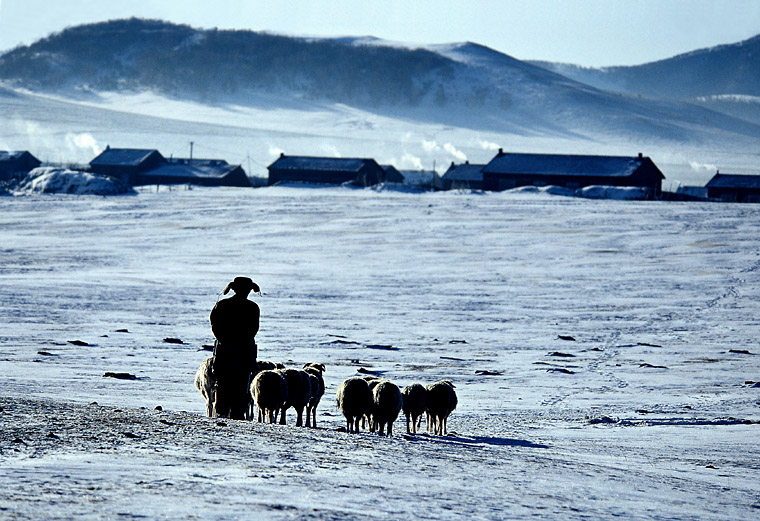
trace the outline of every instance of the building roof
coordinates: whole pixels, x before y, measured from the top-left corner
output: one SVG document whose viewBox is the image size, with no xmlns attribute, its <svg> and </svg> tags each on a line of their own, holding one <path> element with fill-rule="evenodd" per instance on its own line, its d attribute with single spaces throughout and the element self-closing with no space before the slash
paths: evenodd
<svg viewBox="0 0 760 521">
<path fill-rule="evenodd" d="M 21 158 L 25 154 L 29 153 L 26 151 L 0 151 L 0 161 L 13 161 Z"/>
<path fill-rule="evenodd" d="M 448 170 L 443 174 L 442 179 L 449 181 L 451 180 L 464 181 L 483 181 L 483 168 L 487 165 L 481 164 L 471 164 L 467 162 L 462 164 L 456 164 L 452 163 Z"/>
<path fill-rule="evenodd" d="M 706 188 L 727 188 L 750 189 L 760 189 L 760 175 L 747 175 L 725 174 L 716 173 L 714 177 L 706 184 Z"/>
<path fill-rule="evenodd" d="M 140 165 L 147 157 L 154 153 L 161 155 L 158 151 L 154 149 L 150 150 L 146 149 L 130 149 L 108 148 L 90 162 L 90 165 L 106 165 L 135 166 Z"/>
<path fill-rule="evenodd" d="M 337 171 L 342 172 L 357 173 L 367 164 L 375 161 L 371 159 L 311 157 L 307 156 L 285 156 L 283 155 L 269 166 L 270 169 L 301 171 Z"/>
<path fill-rule="evenodd" d="M 155 176 L 183 178 L 186 179 L 190 178 L 201 179 L 205 178 L 212 179 L 217 179 L 222 178 L 239 168 L 239 166 L 226 164 L 214 165 L 202 162 L 197 165 L 194 159 L 191 164 L 173 163 L 167 163 L 140 174 L 143 178 Z"/>
<path fill-rule="evenodd" d="M 483 173 L 502 173 L 536 175 L 555 175 L 609 177 L 627 177 L 632 175 L 642 164 L 647 158 L 641 156 L 637 157 L 573 155 L 500 153 L 483 169 Z"/>
</svg>

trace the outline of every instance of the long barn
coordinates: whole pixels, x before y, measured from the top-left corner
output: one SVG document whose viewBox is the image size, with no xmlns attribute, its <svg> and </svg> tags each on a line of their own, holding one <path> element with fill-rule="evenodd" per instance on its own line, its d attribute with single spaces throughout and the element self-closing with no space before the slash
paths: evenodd
<svg viewBox="0 0 760 521">
<path fill-rule="evenodd" d="M 279 158 L 268 167 L 269 173 L 269 185 L 292 182 L 326 184 L 341 184 L 348 183 L 360 186 L 372 186 L 383 182 L 385 178 L 385 171 L 374 159 L 313 157 L 305 156 L 287 156 L 282 153 Z"/>
<path fill-rule="evenodd" d="M 661 195 L 661 186 L 664 176 L 651 159 L 640 154 L 632 157 L 614 156 L 505 153 L 502 149 L 483 169 L 483 186 L 484 190 L 500 191 L 523 186 L 545 186 L 552 185 L 573 188 L 579 188 L 593 185 L 642 187 L 647 189 L 652 198 Z"/>
</svg>

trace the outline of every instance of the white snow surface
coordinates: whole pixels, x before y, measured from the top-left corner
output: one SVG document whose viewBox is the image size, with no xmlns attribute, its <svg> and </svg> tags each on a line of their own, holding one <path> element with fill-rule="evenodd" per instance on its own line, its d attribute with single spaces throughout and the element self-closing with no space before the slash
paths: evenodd
<svg viewBox="0 0 760 521">
<path fill-rule="evenodd" d="M 9 519 L 240 519 L 526 519 L 753 519 L 760 513 L 760 453 L 758 449 L 760 409 L 760 205 L 600 200 L 513 191 L 502 193 L 408 193 L 390 190 L 293 187 L 144 190 L 136 197 L 37 195 L 0 199 L 0 376 L 4 396 L 0 401 L 0 512 Z M 326 393 L 319 410 L 319 429 L 283 426 L 205 419 L 203 399 L 193 386 L 193 376 L 213 340 L 207 316 L 226 284 L 236 275 L 249 275 L 263 288 L 262 296 L 252 295 L 262 308 L 259 357 L 297 366 L 313 361 L 326 363 Z M 460 403 L 449 420 L 450 436 L 404 436 L 404 420 L 397 421 L 394 438 L 346 434 L 334 398 L 337 385 L 363 367 L 402 385 L 448 378 L 455 383 Z M 103 378 L 107 371 L 134 373 L 136 380 Z"/>
</svg>

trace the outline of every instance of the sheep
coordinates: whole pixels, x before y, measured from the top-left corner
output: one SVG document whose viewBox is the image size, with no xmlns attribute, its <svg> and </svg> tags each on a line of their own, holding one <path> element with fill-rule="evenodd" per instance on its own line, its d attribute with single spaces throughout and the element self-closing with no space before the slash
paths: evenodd
<svg viewBox="0 0 760 521">
<path fill-rule="evenodd" d="M 375 432 L 375 424 L 373 418 L 373 412 L 374 404 L 372 404 L 368 410 L 362 418 L 362 427 L 367 428 L 371 432 Z M 381 381 L 385 381 L 383 379 L 377 376 L 371 375 L 365 375 L 360 378 L 365 380 L 368 384 L 371 392 Z"/>
<path fill-rule="evenodd" d="M 280 369 L 285 369 L 285 365 L 283 363 L 263 360 L 257 360 L 257 371 L 271 370 Z"/>
<path fill-rule="evenodd" d="M 402 397 L 401 392 L 397 386 L 388 380 L 382 380 L 375 385 L 373 389 L 373 405 L 372 409 L 373 431 L 377 431 L 381 436 L 384 435 L 384 428 L 387 424 L 387 435 L 392 436 L 392 427 L 402 407 Z"/>
<path fill-rule="evenodd" d="M 424 386 L 418 383 L 414 383 L 405 387 L 402 392 L 403 403 L 402 406 L 406 419 L 407 429 L 407 433 L 412 434 L 416 434 L 423 414 L 426 408 L 426 396 L 427 392 Z"/>
<path fill-rule="evenodd" d="M 372 405 L 373 400 L 373 396 L 368 384 L 365 380 L 359 377 L 351 377 L 342 382 L 337 391 L 337 398 L 338 406 L 346 419 L 347 423 L 347 432 L 359 432 L 359 420 L 365 415 Z"/>
<path fill-rule="evenodd" d="M 286 379 L 288 388 L 288 396 L 286 401 L 281 410 L 281 417 L 280 424 L 286 425 L 286 412 L 288 408 L 293 407 L 297 414 L 296 426 L 303 426 L 303 410 L 309 401 L 311 394 L 311 386 L 309 374 L 302 370 L 290 369 L 279 370 Z"/>
<path fill-rule="evenodd" d="M 273 370 L 265 370 L 258 373 L 253 380 L 250 386 L 250 393 L 258 409 L 257 420 L 261 423 L 265 421 L 265 413 L 270 424 L 275 423 L 278 412 L 286 403 L 288 395 L 288 387 L 287 382 L 284 376 L 281 372 Z"/>
<path fill-rule="evenodd" d="M 250 382 L 252 384 L 253 379 L 259 372 L 267 370 L 284 369 L 285 365 L 282 363 L 263 360 L 256 360 L 256 367 L 254 371 L 251 375 L 251 379 Z M 255 401 L 250 399 L 248 406 L 247 415 L 247 419 L 253 420 L 254 416 Z"/>
<path fill-rule="evenodd" d="M 442 380 L 426 386 L 426 401 L 427 423 L 428 432 L 432 432 L 437 435 L 445 435 L 447 431 L 447 419 L 450 414 L 456 407 L 458 402 L 454 386 L 450 380 Z"/>
<path fill-rule="evenodd" d="M 325 386 L 322 374 L 325 370 L 325 365 L 317 363 L 308 363 L 303 366 L 305 371 L 310 375 L 311 381 L 311 396 L 306 409 L 306 426 L 316 428 L 316 409 L 325 391 Z"/>
<path fill-rule="evenodd" d="M 195 386 L 200 392 L 206 401 L 206 412 L 208 417 L 215 417 L 215 387 L 216 381 L 212 372 L 212 367 L 213 357 L 209 357 L 202 362 L 196 373 L 194 382 Z"/>
</svg>

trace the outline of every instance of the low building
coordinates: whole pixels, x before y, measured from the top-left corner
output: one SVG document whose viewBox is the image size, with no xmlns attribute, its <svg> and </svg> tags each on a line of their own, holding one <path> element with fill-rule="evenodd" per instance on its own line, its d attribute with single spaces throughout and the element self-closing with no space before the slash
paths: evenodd
<svg viewBox="0 0 760 521">
<path fill-rule="evenodd" d="M 441 177 L 438 173 L 432 170 L 402 170 L 401 172 L 404 177 L 404 185 L 425 190 L 442 190 L 443 188 Z"/>
<path fill-rule="evenodd" d="M 713 178 L 706 184 L 707 194 L 708 198 L 732 202 L 760 202 L 760 175 L 750 175 L 722 174 L 718 171 Z"/>
<path fill-rule="evenodd" d="M 452 162 L 449 168 L 442 176 L 442 185 L 445 190 L 458 189 L 468 189 L 483 190 L 483 168 L 487 165 L 481 164 L 471 164 L 467 161 L 459 165 Z"/>
<path fill-rule="evenodd" d="M 204 186 L 224 186 L 251 187 L 252 185 L 241 165 L 230 165 L 225 160 L 203 159 L 186 159 L 178 158 L 169 160 L 152 169 L 134 174 L 134 185 L 165 185 L 184 184 Z"/>
<path fill-rule="evenodd" d="M 40 166 L 41 162 L 28 151 L 0 151 L 0 181 L 7 181 L 22 177 L 35 168 Z"/>
<path fill-rule="evenodd" d="M 384 182 L 391 183 L 398 183 L 400 184 L 404 182 L 404 177 L 399 170 L 398 170 L 392 165 L 381 165 L 385 173 Z"/>
<path fill-rule="evenodd" d="M 336 158 L 301 156 L 287 156 L 282 153 L 279 158 L 268 167 L 269 173 L 268 184 L 289 183 L 341 184 L 348 183 L 359 186 L 372 186 L 383 182 L 385 178 L 385 171 L 374 159 L 350 158 Z"/>
<path fill-rule="evenodd" d="M 552 185 L 570 188 L 578 188 L 595 185 L 612 186 L 630 186 L 646 188 L 651 197 L 659 197 L 664 176 L 651 159 L 640 154 L 636 157 L 544 154 L 504 153 L 502 149 L 483 169 L 483 186 L 484 190 L 500 191 L 523 186 L 547 186 Z"/>
<path fill-rule="evenodd" d="M 159 166 L 167 164 L 167 160 L 155 149 L 132 149 L 112 148 L 110 146 L 90 162 L 90 172 L 113 177 L 129 185 L 135 185 L 136 176 L 141 173 L 146 172 Z"/>
</svg>

